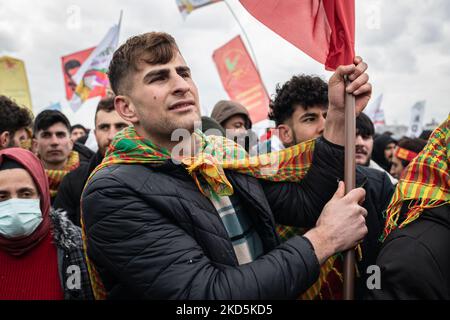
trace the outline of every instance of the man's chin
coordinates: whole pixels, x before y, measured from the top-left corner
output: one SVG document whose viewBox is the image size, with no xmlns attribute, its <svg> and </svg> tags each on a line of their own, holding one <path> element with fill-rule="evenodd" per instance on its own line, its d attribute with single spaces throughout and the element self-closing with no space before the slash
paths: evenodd
<svg viewBox="0 0 450 320">
<path fill-rule="evenodd" d="M 173 129 L 185 129 L 191 132 L 193 132 L 195 128 L 199 126 L 200 123 L 201 125 L 201 119 L 199 114 L 197 113 L 191 113 L 179 119 L 173 121 L 173 122 L 176 126 L 177 127 Z"/>
<path fill-rule="evenodd" d="M 368 166 L 370 161 L 371 160 L 365 157 L 356 157 L 355 161 L 357 165 Z"/>
<path fill-rule="evenodd" d="M 52 158 L 53 159 L 45 159 L 44 161 L 49 164 L 54 166 L 58 166 L 65 162 L 66 160 L 66 158 L 58 159 L 60 158 L 56 159 Z"/>
</svg>

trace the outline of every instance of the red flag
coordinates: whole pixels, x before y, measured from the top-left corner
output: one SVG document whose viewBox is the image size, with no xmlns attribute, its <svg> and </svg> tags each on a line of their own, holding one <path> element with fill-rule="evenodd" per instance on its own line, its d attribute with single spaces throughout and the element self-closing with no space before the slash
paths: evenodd
<svg viewBox="0 0 450 320">
<path fill-rule="evenodd" d="M 75 90 L 77 85 L 72 78 L 76 73 L 79 68 L 83 63 L 89 56 L 95 48 L 95 47 L 92 48 L 73 53 L 62 57 L 62 66 L 67 100 L 71 100 L 73 93 Z"/>
<path fill-rule="evenodd" d="M 231 100 L 239 102 L 248 109 L 252 122 L 256 123 L 267 118 L 269 98 L 264 86 L 254 64 L 249 55 L 240 36 L 237 36 L 225 45 L 214 51 L 213 58 L 219 73 L 223 85 Z"/>
<path fill-rule="evenodd" d="M 353 64 L 355 31 L 354 15 L 355 9 L 354 0 L 240 0 L 241 4 L 258 20 L 282 37 L 319 62 L 325 65 L 327 70 L 334 70 L 340 65 Z"/>
</svg>

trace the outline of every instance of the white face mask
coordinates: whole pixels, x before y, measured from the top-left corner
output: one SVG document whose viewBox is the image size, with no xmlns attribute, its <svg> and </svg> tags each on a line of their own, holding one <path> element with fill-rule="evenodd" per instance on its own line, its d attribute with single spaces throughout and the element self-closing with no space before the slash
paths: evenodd
<svg viewBox="0 0 450 320">
<path fill-rule="evenodd" d="M 0 202 L 0 234 L 6 238 L 12 238 L 28 236 L 33 233 L 43 220 L 40 205 L 40 199 L 23 199 L 13 198 L 6 201 Z"/>
</svg>

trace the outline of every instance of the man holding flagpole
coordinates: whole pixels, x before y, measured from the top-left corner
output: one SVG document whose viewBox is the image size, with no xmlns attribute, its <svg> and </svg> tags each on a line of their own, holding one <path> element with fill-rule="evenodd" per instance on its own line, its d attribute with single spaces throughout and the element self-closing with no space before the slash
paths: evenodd
<svg viewBox="0 0 450 320">
<path fill-rule="evenodd" d="M 344 93 L 348 92 L 356 97 L 356 109 L 359 113 L 370 99 L 371 89 L 366 72 L 367 66 L 358 56 L 353 64 L 339 67 L 329 82 L 329 111 L 323 137 L 265 156 L 250 158 L 242 148 L 225 138 L 212 136 L 206 137 L 193 127 L 200 118 L 198 92 L 191 73 L 174 39 L 169 34 L 153 32 L 132 37 L 115 52 L 108 71 L 111 86 L 116 95 L 115 108 L 122 118 L 134 124 L 116 135 L 102 163 L 93 173 L 88 181 L 82 196 L 82 223 L 90 274 L 97 299 L 137 298 L 158 299 L 294 299 L 317 280 L 320 264 L 333 254 L 355 247 L 368 231 L 365 222 L 366 210 L 359 205 L 364 200 L 365 192 L 360 187 L 344 195 L 344 184 L 336 181 L 343 178 L 344 110 Z M 281 244 L 275 232 L 275 220 L 280 223 L 311 228 L 304 236 L 296 236 Z M 189 134 L 181 143 L 196 149 L 180 148 L 180 141 L 171 137 L 177 128 Z M 275 172 L 267 169 L 269 164 L 277 164 Z M 351 82 L 347 87 L 343 77 L 347 75 Z"/>
</svg>

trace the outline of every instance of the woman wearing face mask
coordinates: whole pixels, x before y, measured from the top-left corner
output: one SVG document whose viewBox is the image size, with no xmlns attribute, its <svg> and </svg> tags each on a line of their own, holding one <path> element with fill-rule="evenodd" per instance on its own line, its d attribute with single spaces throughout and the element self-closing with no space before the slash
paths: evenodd
<svg viewBox="0 0 450 320">
<path fill-rule="evenodd" d="M 25 300 L 93 299 L 82 248 L 81 230 L 70 222 L 63 212 L 53 210 L 50 206 L 50 197 L 47 177 L 40 161 L 29 151 L 19 148 L 10 148 L 0 151 L 0 299 Z"/>
</svg>

